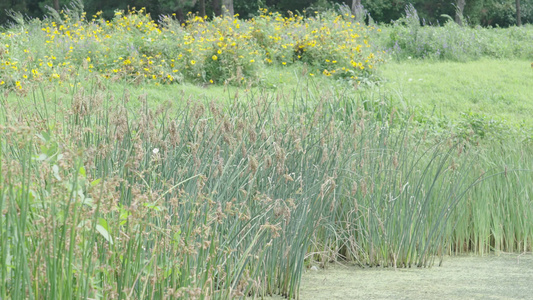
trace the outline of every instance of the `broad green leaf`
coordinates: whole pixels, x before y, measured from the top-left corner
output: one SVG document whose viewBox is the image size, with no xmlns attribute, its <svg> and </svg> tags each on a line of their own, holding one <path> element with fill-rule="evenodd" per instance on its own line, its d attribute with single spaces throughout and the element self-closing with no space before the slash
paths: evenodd
<svg viewBox="0 0 533 300">
<path fill-rule="evenodd" d="M 49 137 L 47 134 L 45 139 L 45 135 L 44 137 L 45 133 L 42 134 L 36 134 L 36 136 L 40 138 L 42 141 L 47 142 Z"/>
<path fill-rule="evenodd" d="M 128 216 L 132 214 L 128 211 L 127 211 L 121 207 L 120 210 L 120 217 L 119 215 L 120 221 L 120 225 L 124 225 L 127 221 Z"/>
<path fill-rule="evenodd" d="M 82 165 L 79 169 L 79 173 L 82 177 L 86 177 L 86 171 L 84 167 Z"/>
<path fill-rule="evenodd" d="M 39 194 L 38 194 L 34 191 L 30 189 L 29 192 L 29 197 L 32 202 L 36 199 L 39 199 Z"/>
<path fill-rule="evenodd" d="M 179 243 L 181 234 L 181 230 L 178 230 L 174 233 L 173 238 L 174 242 Z"/>
<path fill-rule="evenodd" d="M 37 160 L 39 161 L 43 161 L 47 159 L 48 157 L 46 154 L 42 153 L 38 155 Z"/>
<path fill-rule="evenodd" d="M 95 180 L 90 183 L 91 186 L 93 187 L 99 184 L 101 180 L 101 178 L 99 178 Z"/>
<path fill-rule="evenodd" d="M 108 230 L 109 228 L 108 229 L 108 224 L 106 220 L 102 218 L 98 218 L 100 219 L 98 220 L 100 225 L 105 229 Z"/>
<path fill-rule="evenodd" d="M 59 174 L 59 167 L 57 165 L 53 165 L 52 168 L 53 174 L 55 178 L 59 181 L 61 181 L 61 178 Z"/>
<path fill-rule="evenodd" d="M 91 198 L 87 198 L 89 197 L 85 198 L 82 200 L 82 204 L 84 204 L 90 207 L 93 207 L 93 199 Z"/>
<path fill-rule="evenodd" d="M 144 203 L 144 206 L 154 210 L 159 211 L 162 209 L 154 203 Z"/>
<path fill-rule="evenodd" d="M 112 238 L 109 233 L 104 227 L 99 224 L 97 226 L 96 224 L 96 229 L 104 238 L 105 239 L 111 244 L 113 244 L 113 242 Z"/>
</svg>

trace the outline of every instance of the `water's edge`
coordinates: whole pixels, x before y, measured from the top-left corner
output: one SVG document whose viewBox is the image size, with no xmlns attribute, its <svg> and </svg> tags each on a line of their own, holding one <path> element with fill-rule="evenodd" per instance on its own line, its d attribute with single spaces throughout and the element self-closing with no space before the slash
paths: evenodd
<svg viewBox="0 0 533 300">
<path fill-rule="evenodd" d="M 455 256 L 445 257 L 441 267 L 435 266 L 431 268 L 362 268 L 354 266 L 346 266 L 337 264 L 323 269 L 307 270 L 303 276 L 300 292 L 300 299 L 432 299 L 533 299 L 533 254 L 507 254 L 482 256 Z M 270 299 L 284 299 L 281 297 L 274 297 Z"/>
</svg>

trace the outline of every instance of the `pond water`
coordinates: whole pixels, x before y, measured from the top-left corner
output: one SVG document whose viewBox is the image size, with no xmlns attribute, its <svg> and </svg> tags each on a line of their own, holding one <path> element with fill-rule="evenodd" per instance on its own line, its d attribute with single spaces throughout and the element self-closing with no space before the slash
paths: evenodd
<svg viewBox="0 0 533 300">
<path fill-rule="evenodd" d="M 459 256 L 445 257 L 442 266 L 436 266 L 429 268 L 409 268 L 405 269 L 383 268 L 363 268 L 336 264 L 323 269 L 313 270 L 309 269 L 303 276 L 300 292 L 300 299 L 428 299 L 533 299 L 533 254 L 502 254 L 498 256 L 493 255 L 485 256 Z"/>
</svg>

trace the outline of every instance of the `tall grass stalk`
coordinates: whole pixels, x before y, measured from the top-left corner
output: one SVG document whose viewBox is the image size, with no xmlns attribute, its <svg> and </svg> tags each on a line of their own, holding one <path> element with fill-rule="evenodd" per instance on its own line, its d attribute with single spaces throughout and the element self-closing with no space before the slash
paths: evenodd
<svg viewBox="0 0 533 300">
<path fill-rule="evenodd" d="M 314 93 L 295 94 L 293 99 L 280 99 L 267 94 L 225 104 L 191 99 L 174 109 L 168 102 L 155 109 L 149 108 L 145 96 L 131 100 L 127 92 L 118 98 L 103 87 L 88 90 L 77 89 L 67 101 L 54 100 L 57 105 L 16 106 L 2 99 L 0 147 L 0 205 L 2 210 L 0 236 L 0 298 L 57 299 L 91 298 L 95 299 L 210 298 L 221 299 L 280 294 L 295 299 L 303 270 L 314 263 L 324 264 L 331 260 L 346 259 L 372 266 L 430 266 L 435 256 L 461 249 L 463 243 L 471 243 L 464 250 L 485 251 L 491 250 L 530 251 L 532 228 L 527 222 L 533 213 L 529 200 L 528 173 L 511 171 L 486 179 L 498 181 L 489 187 L 480 184 L 468 189 L 481 175 L 481 169 L 496 169 L 503 164 L 516 163 L 512 170 L 529 168 L 531 155 L 526 148 L 513 152 L 502 160 L 489 147 L 482 159 L 474 159 L 477 151 L 466 142 L 452 136 L 436 138 L 406 120 L 394 118 L 395 113 L 382 104 L 367 100 L 355 101 L 343 95 L 323 94 L 320 99 L 313 98 Z M 33 103 L 47 102 L 37 92 Z"/>
</svg>

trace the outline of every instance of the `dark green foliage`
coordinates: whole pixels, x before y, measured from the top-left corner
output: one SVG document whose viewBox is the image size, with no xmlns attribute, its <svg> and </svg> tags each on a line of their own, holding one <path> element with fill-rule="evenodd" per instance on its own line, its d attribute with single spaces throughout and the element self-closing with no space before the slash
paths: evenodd
<svg viewBox="0 0 533 300">
<path fill-rule="evenodd" d="M 404 15 L 405 7 L 409 4 L 413 4 L 417 11 L 423 24 L 438 24 L 447 19 L 442 15 L 455 16 L 455 1 L 445 0 L 362 0 L 361 2 L 365 9 L 375 22 L 387 23 L 400 18 Z M 90 15 L 102 10 L 104 18 L 111 18 L 115 9 L 124 10 L 134 7 L 138 9 L 145 7 L 156 21 L 159 15 L 176 13 L 179 19 L 183 19 L 187 12 L 197 13 L 201 11 L 201 1 L 195 0 L 118 0 L 114 1 L 96 0 L 84 0 L 85 11 Z M 471 25 L 493 26 L 508 27 L 516 24 L 516 11 L 515 0 L 472 0 L 466 2 L 464 13 L 467 23 Z M 322 10 L 331 8 L 335 5 L 351 5 L 353 0 L 234 0 L 234 10 L 243 18 L 248 18 L 256 15 L 259 8 L 263 8 L 283 12 L 291 11 L 296 12 L 302 12 L 309 8 L 313 10 Z M 0 24 L 6 24 L 10 20 L 5 10 L 19 11 L 31 17 L 42 18 L 47 12 L 46 6 L 53 6 L 54 0 L 5 0 L 0 2 Z M 523 24 L 533 22 L 533 1 L 521 1 L 521 16 Z M 221 0 L 205 0 L 205 10 L 207 17 L 220 14 Z M 60 8 L 69 5 L 70 0 L 59 0 Z"/>
<path fill-rule="evenodd" d="M 267 0 L 266 2 L 267 6 L 269 6 L 280 11 L 301 11 L 317 2 L 316 0 Z"/>
</svg>

